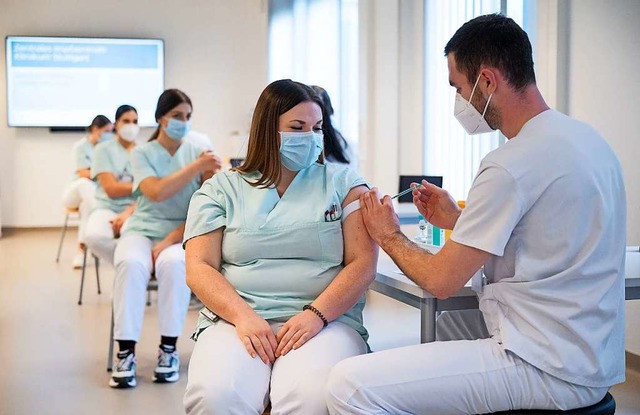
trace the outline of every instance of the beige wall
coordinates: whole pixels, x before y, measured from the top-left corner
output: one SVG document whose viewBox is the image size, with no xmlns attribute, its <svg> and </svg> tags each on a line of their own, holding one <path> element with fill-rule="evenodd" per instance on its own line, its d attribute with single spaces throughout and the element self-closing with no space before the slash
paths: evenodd
<svg viewBox="0 0 640 415">
<path fill-rule="evenodd" d="M 265 0 L 195 0 L 187 2 L 160 0 L 109 1 L 93 0 L 63 0 L 57 1 L 27 0 L 14 1 L 0 0 L 0 38 L 10 35 L 29 35 L 163 38 L 165 42 L 165 86 L 180 88 L 189 94 L 194 104 L 193 128 L 209 134 L 217 148 L 224 155 L 234 155 L 242 143 L 244 134 L 247 130 L 251 112 L 259 94 L 266 84 L 267 17 Z M 61 196 L 73 170 L 70 149 L 74 141 L 83 136 L 77 133 L 52 133 L 42 128 L 7 128 L 6 116 L 5 45 L 3 40 L 0 61 L 0 126 L 0 224 L 11 227 L 60 226 L 62 222 Z"/>
</svg>

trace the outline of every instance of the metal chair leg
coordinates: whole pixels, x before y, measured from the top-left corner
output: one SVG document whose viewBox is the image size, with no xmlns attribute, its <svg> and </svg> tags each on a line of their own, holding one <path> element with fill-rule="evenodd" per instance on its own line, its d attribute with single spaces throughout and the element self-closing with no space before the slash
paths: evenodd
<svg viewBox="0 0 640 415">
<path fill-rule="evenodd" d="M 98 257 L 97 256 L 92 254 L 92 255 L 94 258 L 96 273 L 97 284 L 98 294 L 101 294 L 100 282 L 99 271 L 99 266 L 100 262 Z"/>
<path fill-rule="evenodd" d="M 64 226 L 63 226 L 60 240 L 56 258 L 56 263 L 60 262 L 59 261 L 60 256 L 63 243 L 64 239 L 67 229 L 68 225 L 69 213 L 67 212 L 65 216 Z"/>
<path fill-rule="evenodd" d="M 87 248 L 85 247 L 83 251 L 83 262 L 81 280 L 79 296 L 78 305 L 81 305 L 82 303 L 83 288 L 86 269 Z"/>
<path fill-rule="evenodd" d="M 109 344 L 108 359 L 107 368 L 107 372 L 111 372 L 113 367 L 113 361 L 114 345 L 115 341 L 113 337 L 114 337 L 114 315 L 113 306 L 112 304 L 111 322 L 110 329 Z"/>
<path fill-rule="evenodd" d="M 149 290 L 147 290 L 147 301 L 146 305 L 149 306 L 151 305 L 151 291 Z"/>
</svg>

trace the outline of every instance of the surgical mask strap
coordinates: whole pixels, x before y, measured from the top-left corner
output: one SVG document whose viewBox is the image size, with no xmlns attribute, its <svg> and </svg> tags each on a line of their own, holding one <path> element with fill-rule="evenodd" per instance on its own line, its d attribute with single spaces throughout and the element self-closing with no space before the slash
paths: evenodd
<svg viewBox="0 0 640 415">
<path fill-rule="evenodd" d="M 472 90 L 468 103 L 468 105 L 472 105 L 471 102 L 473 95 L 478 84 L 481 76 L 481 74 L 480 74 L 477 79 Z M 484 117 L 493 94 L 491 94 L 488 99 L 483 111 L 482 115 L 483 119 Z"/>
</svg>

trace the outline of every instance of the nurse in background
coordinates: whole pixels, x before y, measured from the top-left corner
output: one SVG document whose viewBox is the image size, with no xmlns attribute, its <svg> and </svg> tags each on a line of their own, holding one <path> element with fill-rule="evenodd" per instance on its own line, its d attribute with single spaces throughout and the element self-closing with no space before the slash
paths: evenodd
<svg viewBox="0 0 640 415">
<path fill-rule="evenodd" d="M 181 246 L 189 202 L 192 195 L 200 186 L 202 182 L 213 175 L 220 168 L 221 160 L 212 153 L 183 140 L 189 129 L 192 110 L 191 99 L 178 89 L 170 89 L 163 92 L 159 98 L 155 114 L 158 127 L 147 143 L 134 149 L 131 154 L 134 181 L 132 191 L 139 192 L 136 209 L 123 228 L 114 255 L 116 274 L 114 286 L 114 338 L 120 345 L 116 363 L 109 385 L 118 389 L 136 386 L 136 366 L 135 347 L 140 335 L 144 315 L 146 288 L 151 275 L 154 272 L 158 282 L 158 313 L 161 335 L 157 364 L 153 376 L 154 383 L 174 382 L 179 379 L 179 359 L 175 344 L 182 331 L 190 297 L 190 291 L 185 282 L 184 252 Z"/>
<path fill-rule="evenodd" d="M 267 86 L 258 100 L 252 122 L 246 162 L 236 169 L 218 174 L 203 185 L 192 197 L 185 233 L 188 283 L 204 304 L 194 337 L 197 341 L 190 361 L 188 383 L 184 401 L 188 414 L 261 414 L 270 400 L 273 414 L 327 414 L 322 392 L 330 370 L 339 360 L 367 352 L 367 332 L 363 325 L 364 292 L 376 275 L 377 248 L 367 233 L 359 210 L 344 218 L 341 208 L 366 192 L 368 186 L 363 178 L 343 165 L 324 163 L 322 129 L 323 117 L 320 100 L 309 86 L 290 80 L 278 80 Z M 330 217 L 324 214 L 329 209 L 334 212 Z"/>
<path fill-rule="evenodd" d="M 78 269 L 82 268 L 83 260 L 83 249 L 85 245 L 85 230 L 88 219 L 93 207 L 96 185 L 91 179 L 90 169 L 93 155 L 94 147 L 101 141 L 110 138 L 113 126 L 110 120 L 104 115 L 98 115 L 93 120 L 88 128 L 88 135 L 75 143 L 72 150 L 75 158 L 75 172 L 74 179 L 71 184 L 67 187 L 63 196 L 63 203 L 66 208 L 71 209 L 79 209 L 80 217 L 80 221 L 78 229 L 78 252 L 74 258 L 72 263 L 73 269 Z"/>
<path fill-rule="evenodd" d="M 322 102 L 324 146 L 324 155 L 326 160 L 333 163 L 343 164 L 349 166 L 353 171 L 357 171 L 358 167 L 358 161 L 354 146 L 350 145 L 340 132 L 333 125 L 331 119 L 334 113 L 330 98 L 326 90 L 318 86 L 311 86 Z"/>
<path fill-rule="evenodd" d="M 98 185 L 95 196 L 95 208 L 91 213 L 87 224 L 86 235 L 86 241 L 91 251 L 112 265 L 117 238 L 119 237 L 122 226 L 135 209 L 135 199 L 132 193 L 133 185 L 133 178 L 130 157 L 131 152 L 135 146 L 135 139 L 139 132 L 137 109 L 129 105 L 122 105 L 117 109 L 115 119 L 115 127 L 116 139 L 98 145 L 95 150 L 91 168 L 91 178 L 98 181 Z"/>
</svg>

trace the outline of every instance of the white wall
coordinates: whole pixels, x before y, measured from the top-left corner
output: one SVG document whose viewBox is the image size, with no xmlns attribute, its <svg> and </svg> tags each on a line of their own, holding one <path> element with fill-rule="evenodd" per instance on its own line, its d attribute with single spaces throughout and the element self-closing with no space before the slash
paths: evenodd
<svg viewBox="0 0 640 415">
<path fill-rule="evenodd" d="M 622 164 L 626 184 L 628 213 L 627 239 L 629 245 L 638 245 L 640 240 L 640 133 L 636 126 L 640 112 L 640 83 L 637 75 L 640 65 L 640 4 L 637 0 L 575 0 L 570 2 L 569 11 L 568 112 L 573 116 L 589 123 L 602 133 L 616 153 Z M 640 301 L 626 301 L 627 350 L 640 355 Z"/>
<path fill-rule="evenodd" d="M 0 1 L 0 38 L 10 35 L 137 37 L 161 38 L 165 40 L 165 86 L 180 88 L 190 96 L 194 105 L 193 123 L 196 130 L 209 134 L 221 155 L 234 156 L 241 145 L 250 120 L 251 111 L 266 82 L 267 13 L 265 0 L 195 0 L 188 2 L 161 0 L 110 1 L 92 0 L 63 0 L 51 2 L 36 0 Z M 83 135 L 71 133 L 53 133 L 41 128 L 8 128 L 6 118 L 6 98 L 0 100 L 0 223 L 6 227 L 60 226 L 62 221 L 61 195 L 72 174 L 71 144 Z M 3 41 L 0 62 L 0 97 L 6 97 L 5 64 L 5 47 Z"/>
</svg>

